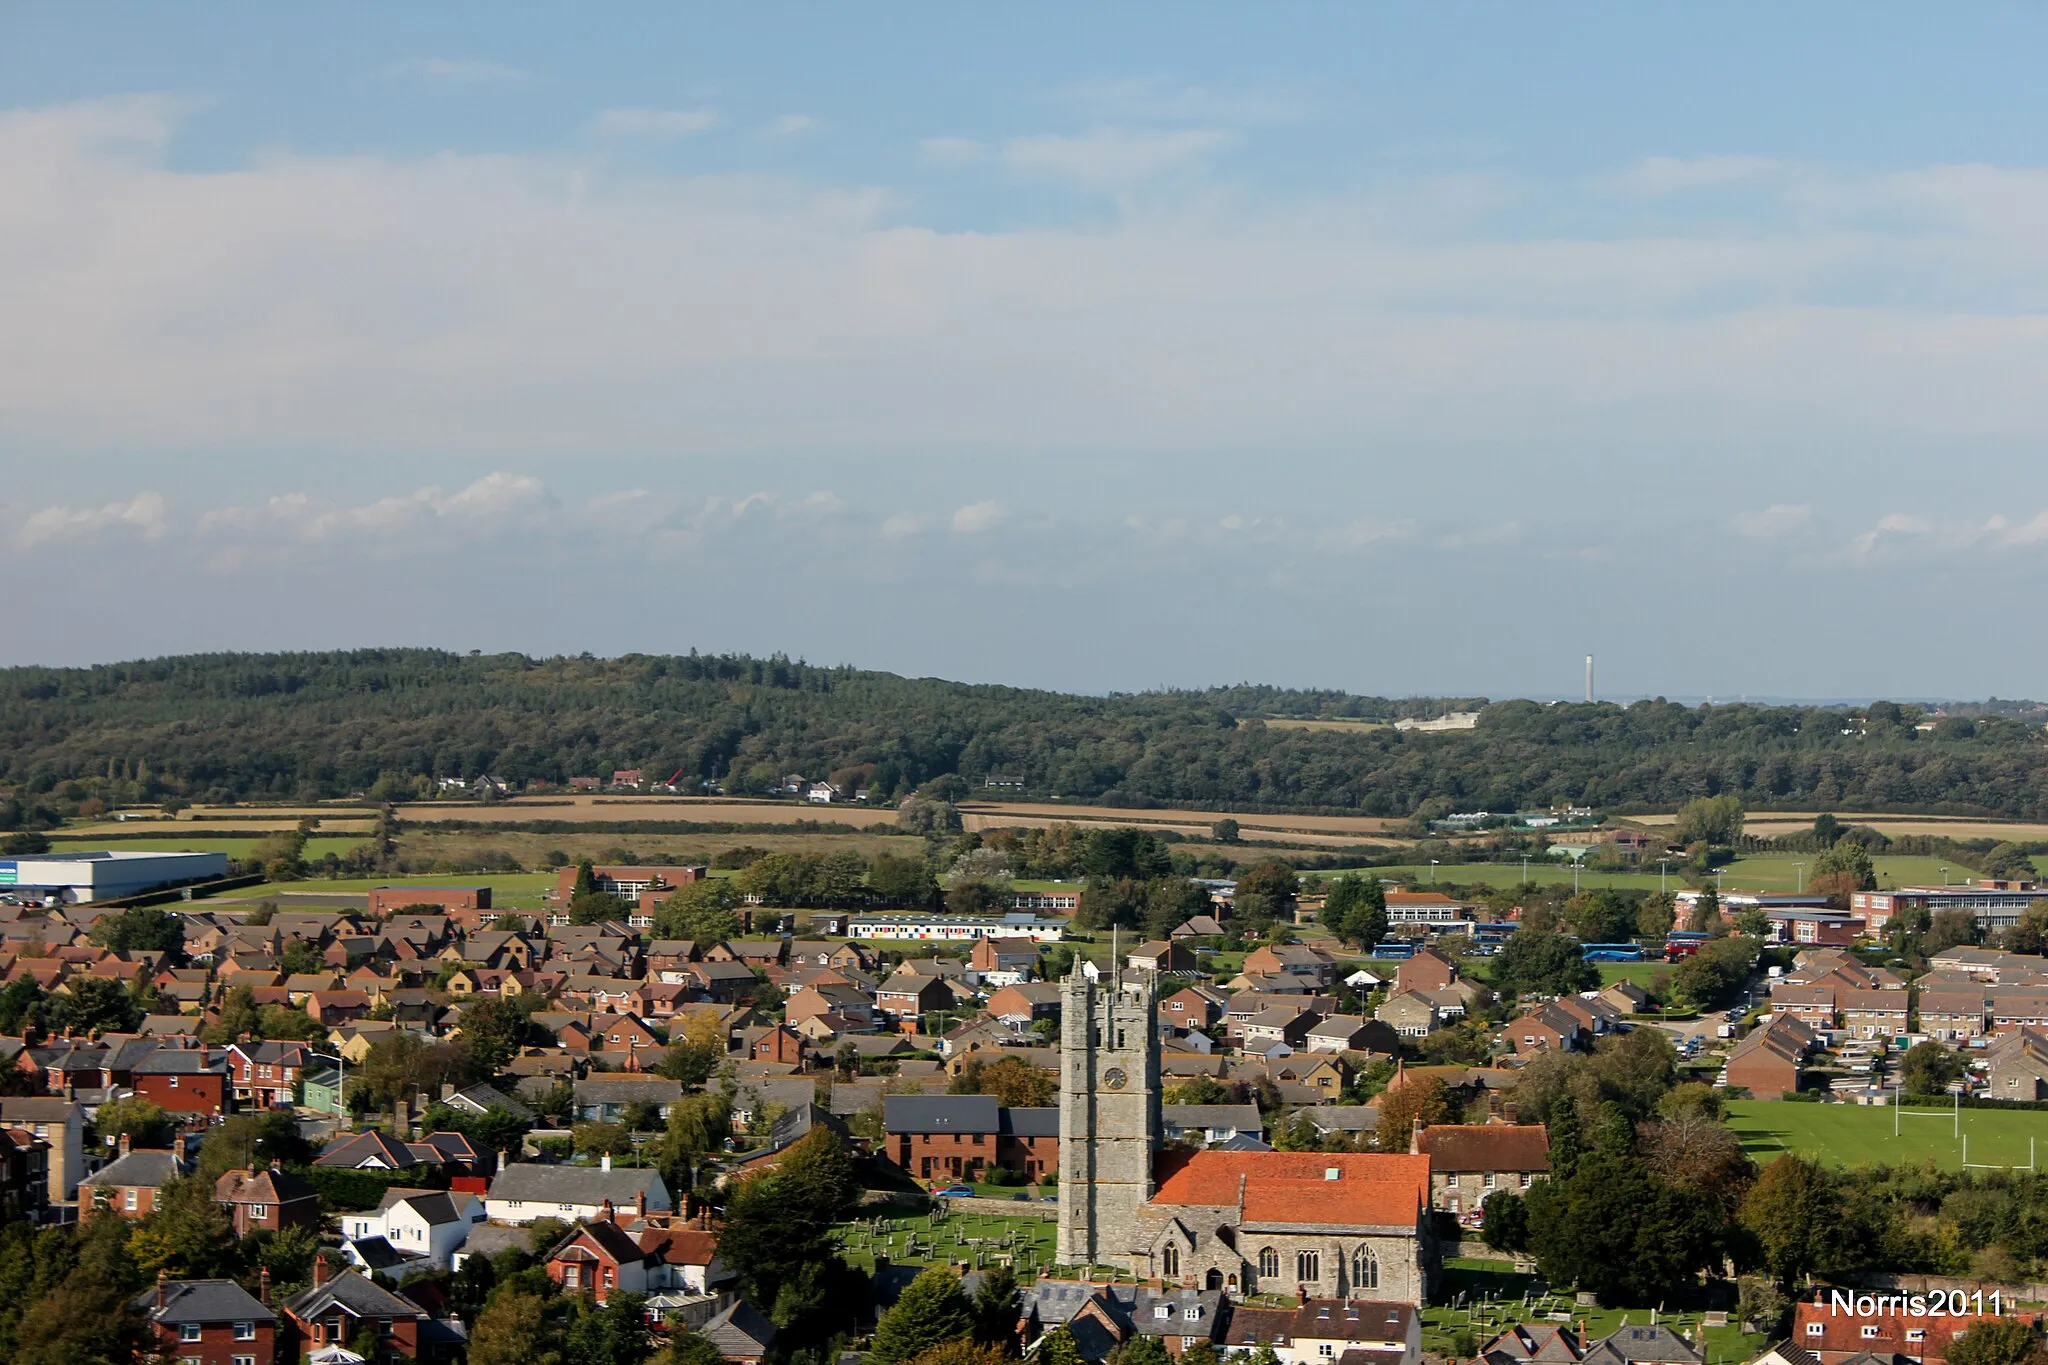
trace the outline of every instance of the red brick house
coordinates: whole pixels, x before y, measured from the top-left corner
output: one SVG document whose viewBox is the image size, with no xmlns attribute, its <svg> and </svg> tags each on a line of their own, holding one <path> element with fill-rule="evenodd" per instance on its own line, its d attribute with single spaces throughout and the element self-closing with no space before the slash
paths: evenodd
<svg viewBox="0 0 2048 1365">
<path fill-rule="evenodd" d="M 298 1083 L 313 1054 L 304 1043 L 267 1041 L 258 1043 L 238 1042 L 228 1047 L 228 1072 L 236 1101 L 267 1107 L 288 1107 L 294 1104 Z"/>
<path fill-rule="evenodd" d="M 128 1136 L 124 1134 L 120 1140 L 118 1159 L 78 1183 L 81 1217 L 107 1212 L 117 1213 L 132 1221 L 140 1221 L 154 1211 L 160 1189 L 184 1171 L 174 1152 L 158 1149 L 130 1149 Z"/>
<path fill-rule="evenodd" d="M 1896 1354 L 1932 1365 L 1945 1360 L 1952 1341 L 1978 1323 L 1991 1319 L 1991 1314 L 1915 1315 L 1889 1312 L 1841 1313 L 1825 1302 L 1797 1302 L 1790 1343 L 1827 1365 L 1839 1365 L 1853 1357 L 1868 1353 L 1882 1359 Z M 2023 1319 L 2038 1325 L 2038 1314 Z"/>
<path fill-rule="evenodd" d="M 1798 1091 L 1804 1054 L 1815 1042 L 1814 1036 L 1797 1018 L 1780 1013 L 1765 1027 L 1754 1030 L 1737 1044 L 1726 1065 L 1726 1085 L 1732 1089 L 1744 1089 L 1757 1099 L 1778 1099 Z"/>
<path fill-rule="evenodd" d="M 544 1261 L 547 1274 L 566 1293 L 589 1293 L 598 1304 L 605 1304 L 613 1293 L 646 1293 L 648 1286 L 648 1270 L 655 1257 L 619 1226 L 611 1208 L 606 1206 L 599 1218 L 581 1226 L 550 1250 Z"/>
<path fill-rule="evenodd" d="M 750 1049 L 750 1057 L 756 1061 L 801 1065 L 804 1059 L 804 1043 L 802 1038 L 785 1025 L 778 1024 L 770 1028 L 754 1041 Z"/>
<path fill-rule="evenodd" d="M 978 1177 L 989 1168 L 998 1167 L 1035 1180 L 1058 1165 L 1058 1110 L 1051 1108 L 1009 1108 L 987 1095 L 893 1095 L 885 1097 L 885 1153 L 899 1168 L 920 1181 Z"/>
<path fill-rule="evenodd" d="M 272 1365 L 277 1359 L 278 1318 L 268 1303 L 268 1271 L 261 1278 L 261 1297 L 253 1295 L 230 1279 L 173 1280 L 162 1274 L 154 1287 L 137 1296 L 129 1306 L 145 1318 L 154 1356 L 188 1365 Z"/>
<path fill-rule="evenodd" d="M 428 1315 L 416 1304 L 401 1295 L 384 1290 L 351 1269 L 332 1274 L 324 1251 L 314 1256 L 312 1285 L 282 1305 L 289 1325 L 288 1358 L 298 1359 L 310 1349 L 331 1345 L 346 1346 L 365 1330 L 373 1334 L 384 1351 L 407 1359 L 423 1359 L 421 1339 Z"/>
<path fill-rule="evenodd" d="M 253 1171 L 245 1169 L 226 1171 L 216 1182 L 215 1199 L 227 1209 L 236 1234 L 242 1237 L 259 1230 L 280 1231 L 289 1227 L 301 1227 L 317 1232 L 320 1226 L 319 1195 L 307 1181 L 274 1168 Z"/>
<path fill-rule="evenodd" d="M 406 886 L 372 888 L 368 894 L 368 910 L 371 915 L 380 917 L 415 906 L 428 905 L 450 914 L 490 909 L 492 904 L 492 889 L 487 885 L 460 887 L 428 887 Z"/>
<path fill-rule="evenodd" d="M 204 1048 L 161 1048 L 141 1060 L 133 1068 L 132 1085 L 137 1094 L 170 1113 L 221 1116 L 229 1112 L 230 1100 L 226 1061 Z"/>
</svg>

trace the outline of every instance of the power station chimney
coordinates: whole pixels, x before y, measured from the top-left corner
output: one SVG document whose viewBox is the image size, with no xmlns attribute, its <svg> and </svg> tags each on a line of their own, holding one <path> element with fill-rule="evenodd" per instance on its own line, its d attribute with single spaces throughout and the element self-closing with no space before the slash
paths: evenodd
<svg viewBox="0 0 2048 1365">
<path fill-rule="evenodd" d="M 1591 703 L 1594 699 L 1594 657 L 1591 653 L 1585 657 L 1585 701 Z"/>
</svg>

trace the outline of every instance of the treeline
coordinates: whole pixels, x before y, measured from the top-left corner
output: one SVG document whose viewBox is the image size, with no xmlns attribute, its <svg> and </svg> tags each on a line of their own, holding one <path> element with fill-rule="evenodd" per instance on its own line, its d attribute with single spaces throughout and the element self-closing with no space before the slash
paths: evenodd
<svg viewBox="0 0 2048 1365">
<path fill-rule="evenodd" d="M 769 792 L 788 774 L 860 784 L 887 800 L 949 775 L 977 793 L 992 774 L 1022 785 L 1001 790 L 1125 805 L 1338 810 L 1397 817 L 1464 809 L 1671 807 L 1700 794 L 1734 794 L 1749 808 L 1866 808 L 2048 817 L 2048 770 L 2032 714 L 1945 718 L 1922 732 L 1917 708 L 1879 702 L 1859 710 L 1796 707 L 1501 703 L 1483 706 L 1476 730 L 1444 733 L 1268 727 L 1262 716 L 1389 718 L 1476 704 L 1251 687 L 1089 697 L 734 655 L 531 659 L 518 655 L 466 656 L 427 650 L 365 650 L 316 654 L 198 655 L 79 669 L 0 670 L 1 827 L 28 828 L 92 802 L 409 797 L 427 780 L 488 774 L 520 785 L 639 767 L 653 777 L 719 785 L 730 795 Z"/>
</svg>

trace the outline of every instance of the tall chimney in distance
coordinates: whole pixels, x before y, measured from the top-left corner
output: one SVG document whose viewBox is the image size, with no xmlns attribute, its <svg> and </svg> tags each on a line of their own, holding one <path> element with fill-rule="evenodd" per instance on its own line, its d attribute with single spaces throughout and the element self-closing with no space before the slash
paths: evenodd
<svg viewBox="0 0 2048 1365">
<path fill-rule="evenodd" d="M 1594 699 L 1594 657 L 1591 653 L 1585 657 L 1585 701 L 1591 703 Z"/>
</svg>

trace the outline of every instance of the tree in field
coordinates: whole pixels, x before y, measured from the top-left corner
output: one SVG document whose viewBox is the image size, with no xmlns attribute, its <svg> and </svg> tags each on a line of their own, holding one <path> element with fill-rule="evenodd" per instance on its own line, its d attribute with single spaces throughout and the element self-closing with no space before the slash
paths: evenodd
<svg viewBox="0 0 2048 1365">
<path fill-rule="evenodd" d="M 1758 947 L 1754 939 L 1744 936 L 1734 936 L 1705 943 L 1697 953 L 1681 962 L 1673 975 L 1673 987 L 1679 997 L 1697 1006 L 1708 1006 L 1726 1003 L 1741 987 L 1757 963 Z"/>
<path fill-rule="evenodd" d="M 735 911 L 740 902 L 740 894 L 730 878 L 709 877 L 685 884 L 662 901 L 656 909 L 654 930 L 657 938 L 688 939 L 705 945 L 725 940 L 738 934 L 739 922 Z"/>
<path fill-rule="evenodd" d="M 1816 857 L 1809 871 L 1809 884 L 1818 894 L 1845 895 L 1850 892 L 1873 889 L 1876 884 L 1874 866 L 1868 850 L 1862 842 L 1849 835 L 1844 835 Z"/>
<path fill-rule="evenodd" d="M 213 1187 L 201 1179 L 181 1176 L 158 1189 L 155 1209 L 136 1229 L 127 1248 L 136 1268 L 149 1278 L 164 1269 L 174 1278 L 215 1277 L 237 1268 L 237 1239 L 224 1208 L 213 1199 Z"/>
<path fill-rule="evenodd" d="M 1211 827 L 1212 836 L 1218 843 L 1233 844 L 1240 842 L 1240 825 L 1235 819 L 1226 818 L 1213 823 Z"/>
<path fill-rule="evenodd" d="M 477 1067 L 483 1074 L 495 1074 L 534 1036 L 528 1010 L 521 1005 L 522 996 L 485 995 L 464 1005 L 461 1024 L 462 1036 Z"/>
<path fill-rule="evenodd" d="M 1561 995 L 1598 987 L 1599 969 L 1584 960 L 1580 942 L 1562 934 L 1525 928 L 1510 937 L 1493 961 L 1493 978 L 1496 988 L 1521 994 Z"/>
<path fill-rule="evenodd" d="M 724 1062 L 728 1049 L 728 1031 L 721 1015 L 715 1009 L 697 1009 L 682 1015 L 680 1029 L 672 1029 L 672 1041 L 655 1068 L 658 1074 L 688 1085 L 701 1085 L 711 1077 Z"/>
<path fill-rule="evenodd" d="M 56 1029 L 69 1028 L 75 1034 L 84 1035 L 96 1030 L 103 1032 L 133 1032 L 140 1024 L 143 1012 L 135 997 L 118 981 L 102 977 L 72 977 L 68 984 L 71 994 L 50 997 L 47 1006 L 49 1026 Z"/>
<path fill-rule="evenodd" d="M 876 1365 L 905 1365 L 944 1343 L 971 1338 L 976 1320 L 969 1301 L 961 1291 L 959 1278 L 946 1268 L 934 1267 L 918 1275 L 877 1323 L 869 1358 Z"/>
<path fill-rule="evenodd" d="M 1992 879 L 2033 881 L 2039 876 L 2030 855 L 2018 845 L 2011 842 L 2003 842 L 1994 846 L 1977 865 L 1982 876 Z"/>
<path fill-rule="evenodd" d="M 900 857 L 887 853 L 877 855 L 869 866 L 867 877 L 869 890 L 878 898 L 891 905 L 918 906 L 930 904 L 938 893 L 937 883 L 922 858 Z"/>
<path fill-rule="evenodd" d="M 1674 833 L 1674 841 L 1688 845 L 1698 842 L 1717 847 L 1732 846 L 1741 835 L 1744 817 L 1744 811 L 1740 798 L 1728 793 L 1720 796 L 1696 798 L 1679 807 Z"/>
<path fill-rule="evenodd" d="M 1378 878 L 1356 874 L 1347 874 L 1335 879 L 1328 887 L 1320 922 L 1345 941 L 1355 946 L 1368 946 L 1380 942 L 1387 934 L 1388 922 L 1384 889 Z"/>
<path fill-rule="evenodd" d="M 1630 902 L 1616 891 L 1604 888 L 1574 898 L 1566 906 L 1567 921 L 1582 943 L 1607 943 L 1625 941 L 1634 933 L 1636 913 Z"/>
<path fill-rule="evenodd" d="M 1819 1163 L 1788 1152 L 1767 1166 L 1742 1201 L 1738 1216 L 1743 1227 L 1754 1237 L 1768 1269 L 1786 1287 L 1836 1258 L 1843 1221 L 1841 1199 L 1831 1174 Z"/>
</svg>

